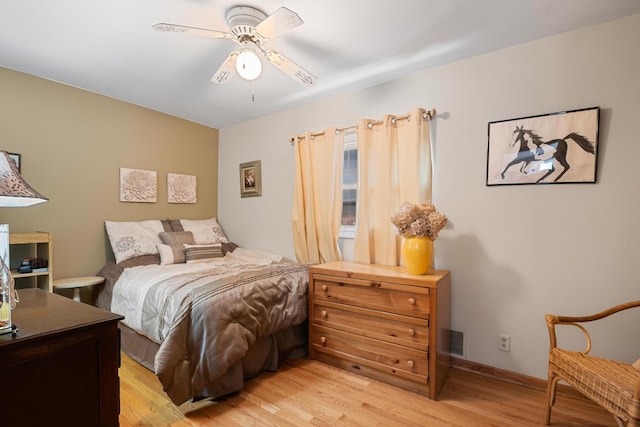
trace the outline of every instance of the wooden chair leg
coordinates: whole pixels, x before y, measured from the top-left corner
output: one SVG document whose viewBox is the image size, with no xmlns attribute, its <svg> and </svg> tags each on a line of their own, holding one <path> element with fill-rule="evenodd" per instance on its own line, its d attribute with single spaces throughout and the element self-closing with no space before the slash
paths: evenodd
<svg viewBox="0 0 640 427">
<path fill-rule="evenodd" d="M 556 392 L 557 388 L 557 384 L 560 378 L 550 372 L 549 374 L 547 386 L 546 404 L 545 425 L 550 425 L 551 409 L 555 402 Z"/>
</svg>

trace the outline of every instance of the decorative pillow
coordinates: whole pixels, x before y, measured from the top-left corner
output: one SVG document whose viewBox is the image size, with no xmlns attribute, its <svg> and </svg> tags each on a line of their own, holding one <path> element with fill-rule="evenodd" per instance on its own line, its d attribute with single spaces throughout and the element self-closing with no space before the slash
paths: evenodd
<svg viewBox="0 0 640 427">
<path fill-rule="evenodd" d="M 222 246 L 221 242 L 216 244 L 208 245 L 192 245 L 184 244 L 185 252 L 186 263 L 195 263 L 208 261 L 214 258 L 220 258 L 224 257 L 222 250 Z"/>
<path fill-rule="evenodd" d="M 181 249 L 184 249 L 183 244 L 195 244 L 193 233 L 189 231 L 173 231 L 171 232 L 160 232 L 159 236 L 162 242 L 167 245 L 176 246 L 180 246 Z"/>
<path fill-rule="evenodd" d="M 143 255 L 152 254 L 158 254 L 157 245 L 162 243 L 158 234 L 164 231 L 163 223 L 159 220 L 146 220 L 144 221 L 105 221 L 106 230 L 115 256 L 116 265 L 131 258 Z"/>
<path fill-rule="evenodd" d="M 640 359 L 637 360 L 637 361 L 632 364 L 632 366 L 636 369 L 640 371 Z"/>
<path fill-rule="evenodd" d="M 162 225 L 165 232 L 169 232 L 172 231 L 171 224 L 171 220 L 169 219 L 165 219 L 167 220 L 161 220 Z"/>
<path fill-rule="evenodd" d="M 236 248 L 240 247 L 238 245 L 232 242 L 228 242 L 230 243 L 222 243 L 222 249 L 223 255 L 226 255 L 226 253 L 231 252 L 233 252 Z"/>
<path fill-rule="evenodd" d="M 163 244 L 159 244 L 157 247 L 160 257 L 160 265 L 165 265 L 181 263 L 185 263 L 185 254 L 184 249 L 174 246 Z"/>
<path fill-rule="evenodd" d="M 163 232 L 158 235 L 164 244 L 157 245 L 161 260 L 159 264 L 163 265 L 181 263 L 185 263 L 185 253 L 184 244 L 193 244 L 195 243 L 191 232 L 185 231 L 178 232 Z"/>
<path fill-rule="evenodd" d="M 217 224 L 216 217 L 204 220 L 192 220 L 180 219 L 179 221 L 184 231 L 191 231 L 196 244 L 202 245 L 203 244 L 228 243 L 229 241 L 218 223 Z M 173 229 L 176 230 L 176 226 L 172 224 Z"/>
</svg>

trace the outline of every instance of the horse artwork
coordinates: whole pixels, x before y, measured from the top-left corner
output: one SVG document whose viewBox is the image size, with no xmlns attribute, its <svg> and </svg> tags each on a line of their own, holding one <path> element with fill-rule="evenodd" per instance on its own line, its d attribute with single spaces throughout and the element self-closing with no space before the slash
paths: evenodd
<svg viewBox="0 0 640 427">
<path fill-rule="evenodd" d="M 489 123 L 489 148 L 487 170 L 487 185 L 595 182 L 599 107 L 590 109 L 572 111 Z"/>
<path fill-rule="evenodd" d="M 594 144 L 584 137 L 574 132 L 571 133 L 561 139 L 556 139 L 549 141 L 545 141 L 531 130 L 525 129 L 521 126 L 515 128 L 513 141 L 509 146 L 512 147 L 519 142 L 519 150 L 515 158 L 505 168 L 501 174 L 501 178 L 505 179 L 505 172 L 512 166 L 521 163 L 520 172 L 527 174 L 526 166 L 534 160 L 539 160 L 543 162 L 543 168 L 547 171 L 535 182 L 539 183 L 555 171 L 554 164 L 556 160 L 563 168 L 562 172 L 555 177 L 553 181 L 557 181 L 569 170 L 570 166 L 566 159 L 567 155 L 567 139 L 575 141 L 579 147 L 587 152 L 595 155 L 595 149 Z"/>
</svg>

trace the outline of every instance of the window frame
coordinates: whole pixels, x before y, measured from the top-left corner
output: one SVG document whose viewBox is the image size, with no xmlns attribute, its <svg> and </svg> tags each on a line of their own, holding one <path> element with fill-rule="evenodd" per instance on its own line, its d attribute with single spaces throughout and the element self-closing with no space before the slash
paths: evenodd
<svg viewBox="0 0 640 427">
<path fill-rule="evenodd" d="M 345 152 L 353 150 L 357 150 L 357 133 L 355 129 L 344 130 L 343 153 L 343 157 Z M 339 238 L 348 239 L 354 239 L 356 235 L 356 225 L 347 225 L 341 224 Z M 356 223 L 357 221 L 357 206 L 358 176 L 356 176 L 356 183 L 350 184 L 342 184 L 342 188 L 343 196 L 345 190 L 356 190 Z M 359 168 L 359 160 L 357 161 L 356 173 Z M 341 203 L 344 209 L 344 197 Z M 344 163 L 343 165 L 343 175 L 344 173 Z"/>
</svg>

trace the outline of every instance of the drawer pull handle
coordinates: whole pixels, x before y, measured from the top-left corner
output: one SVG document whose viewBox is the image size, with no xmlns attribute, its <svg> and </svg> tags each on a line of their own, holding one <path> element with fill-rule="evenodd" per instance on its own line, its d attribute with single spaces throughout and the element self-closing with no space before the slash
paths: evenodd
<svg viewBox="0 0 640 427">
<path fill-rule="evenodd" d="M 326 292 L 328 288 L 328 286 L 326 285 L 322 285 L 322 290 Z"/>
<path fill-rule="evenodd" d="M 414 298 L 409 298 L 408 302 L 409 302 L 410 305 L 415 305 L 416 302 Z"/>
<path fill-rule="evenodd" d="M 322 318 L 326 319 L 328 315 L 328 314 L 326 310 L 322 310 L 321 313 Z"/>
<path fill-rule="evenodd" d="M 415 330 L 411 328 L 408 331 L 409 336 L 413 336 L 411 337 L 415 336 Z"/>
<path fill-rule="evenodd" d="M 407 363 L 407 364 L 409 368 L 413 368 L 414 366 L 414 362 L 411 360 L 410 359 Z"/>
<path fill-rule="evenodd" d="M 324 345 L 326 344 L 326 337 L 322 336 L 320 339 L 321 344 Z"/>
</svg>

